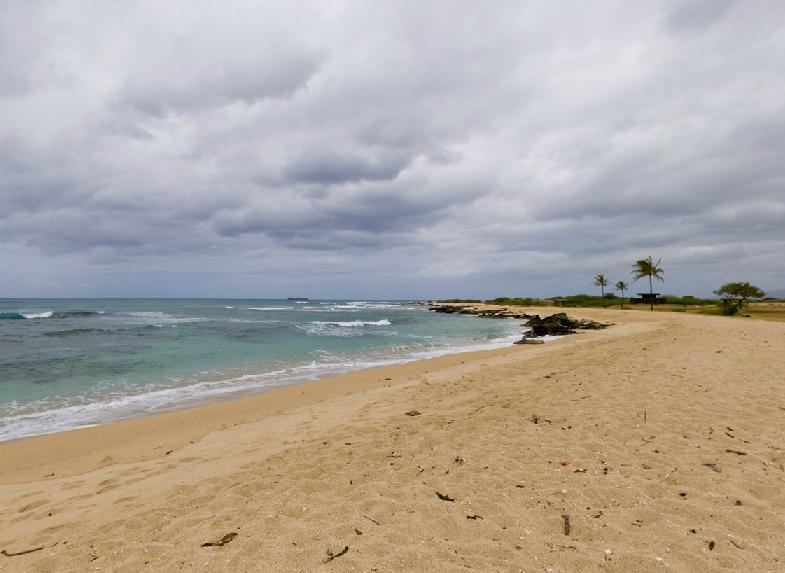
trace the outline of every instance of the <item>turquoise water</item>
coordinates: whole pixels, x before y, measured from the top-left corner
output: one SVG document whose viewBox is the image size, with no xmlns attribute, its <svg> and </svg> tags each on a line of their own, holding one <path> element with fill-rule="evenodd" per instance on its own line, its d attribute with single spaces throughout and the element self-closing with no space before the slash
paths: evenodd
<svg viewBox="0 0 785 573">
<path fill-rule="evenodd" d="M 479 319 L 475 317 L 432 313 L 415 302 L 383 301 L 194 300 L 0 299 L 0 441 L 97 424 L 102 422 L 190 406 L 365 367 L 399 362 L 467 349 L 486 348 L 509 344 L 521 330 L 516 321 Z"/>
</svg>

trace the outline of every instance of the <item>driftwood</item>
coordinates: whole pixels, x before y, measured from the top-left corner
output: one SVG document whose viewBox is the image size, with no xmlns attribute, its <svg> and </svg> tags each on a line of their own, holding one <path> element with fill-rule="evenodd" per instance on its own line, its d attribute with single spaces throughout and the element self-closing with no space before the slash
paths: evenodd
<svg viewBox="0 0 785 573">
<path fill-rule="evenodd" d="M 7 557 L 11 557 L 24 555 L 39 551 L 45 548 L 41 546 L 35 548 L 24 550 L 17 552 L 10 552 L 4 549 L 0 553 L 1 554 Z"/>
<path fill-rule="evenodd" d="M 378 526 L 382 525 L 381 524 L 380 522 L 364 514 L 361 516 L 367 519 L 373 523 Z"/>
<path fill-rule="evenodd" d="M 475 514 L 471 514 L 466 516 L 467 519 L 476 520 L 478 519 L 483 520 L 483 517 L 479 515 Z"/>
<path fill-rule="evenodd" d="M 349 550 L 349 546 L 347 545 L 341 551 L 337 553 L 333 553 L 329 546 L 327 549 L 327 560 L 324 562 L 327 563 L 341 556 L 346 554 Z"/>
<path fill-rule="evenodd" d="M 443 494 L 437 491 L 438 492 L 435 492 L 438 498 L 444 501 L 453 502 L 456 500 L 447 494 Z"/>
<path fill-rule="evenodd" d="M 567 514 L 562 514 L 563 524 L 563 531 L 565 536 L 569 536 L 571 531 L 570 516 Z"/>
<path fill-rule="evenodd" d="M 226 534 L 219 540 L 215 542 L 206 542 L 201 545 L 201 547 L 220 547 L 225 545 L 232 541 L 238 534 L 235 532 L 231 532 Z"/>
<path fill-rule="evenodd" d="M 422 413 L 416 410 L 410 410 L 405 413 L 405 415 L 410 416 L 417 416 L 421 414 Z"/>
</svg>

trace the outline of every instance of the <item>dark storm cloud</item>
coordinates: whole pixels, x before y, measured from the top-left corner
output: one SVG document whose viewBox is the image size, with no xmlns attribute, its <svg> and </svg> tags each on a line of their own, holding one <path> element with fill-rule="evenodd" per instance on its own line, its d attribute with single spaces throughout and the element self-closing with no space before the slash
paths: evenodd
<svg viewBox="0 0 785 573">
<path fill-rule="evenodd" d="M 227 4 L 54 2 L 0 3 L 0 232 L 6 267 L 16 270 L 0 294 L 280 295 L 306 284 L 325 296 L 404 296 L 542 294 L 590 289 L 588 277 L 599 272 L 626 279 L 631 261 L 651 253 L 666 260 L 669 289 L 707 293 L 732 271 L 765 287 L 785 284 L 782 253 L 785 248 L 785 101 L 785 20 L 778 2 L 712 2 L 598 3 L 585 12 L 568 3 L 472 3 L 436 2 L 260 3 L 236 1 Z M 180 292 L 173 277 L 189 277 Z"/>
</svg>

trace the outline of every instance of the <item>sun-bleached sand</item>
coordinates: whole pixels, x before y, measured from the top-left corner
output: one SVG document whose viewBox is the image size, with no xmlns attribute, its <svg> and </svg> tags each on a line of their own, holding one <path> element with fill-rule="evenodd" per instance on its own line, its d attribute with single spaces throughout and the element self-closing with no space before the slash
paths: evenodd
<svg viewBox="0 0 785 573">
<path fill-rule="evenodd" d="M 277 390 L 260 396 L 0 445 L 0 571 L 466 571 L 784 571 L 785 559 L 785 323 L 656 312 L 567 309 L 571 316 L 615 323 L 611 329 L 581 333 L 541 345 L 453 355 L 420 362 L 374 369 Z"/>
</svg>

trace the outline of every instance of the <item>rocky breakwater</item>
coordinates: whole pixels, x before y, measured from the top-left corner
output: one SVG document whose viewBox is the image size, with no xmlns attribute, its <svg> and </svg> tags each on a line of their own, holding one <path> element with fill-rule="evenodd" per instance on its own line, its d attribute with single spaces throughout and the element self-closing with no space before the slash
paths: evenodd
<svg viewBox="0 0 785 573">
<path fill-rule="evenodd" d="M 522 326 L 530 328 L 516 344 L 540 344 L 544 342 L 538 338 L 545 336 L 560 336 L 574 334 L 579 330 L 597 330 L 606 328 L 612 325 L 589 320 L 573 319 L 563 312 L 543 317 L 536 315 L 531 315 L 505 307 L 499 308 L 486 308 L 465 304 L 461 305 L 439 304 L 428 307 L 431 311 L 440 313 L 472 315 L 484 318 L 506 319 L 511 318 L 525 320 Z"/>
<path fill-rule="evenodd" d="M 521 312 L 514 311 L 508 308 L 500 308 L 496 309 L 490 308 L 479 308 L 474 306 L 441 304 L 429 307 L 430 311 L 449 314 L 459 314 L 472 315 L 484 318 L 507 319 L 505 318 L 526 319 L 531 318 L 531 315 Z"/>
</svg>

